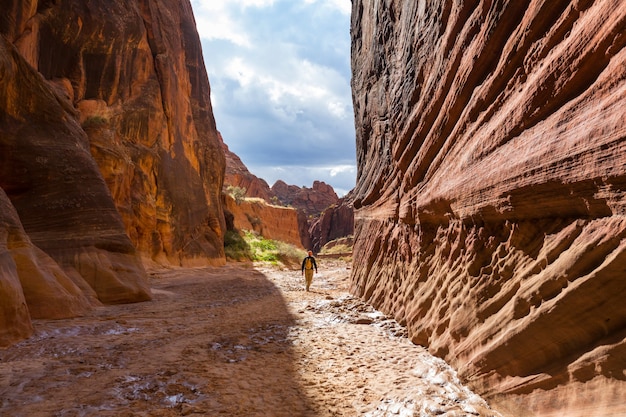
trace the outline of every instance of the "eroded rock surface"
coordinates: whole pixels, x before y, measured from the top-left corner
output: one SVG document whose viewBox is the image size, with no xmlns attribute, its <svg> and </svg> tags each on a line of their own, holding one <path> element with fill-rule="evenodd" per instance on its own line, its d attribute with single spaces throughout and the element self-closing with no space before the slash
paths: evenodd
<svg viewBox="0 0 626 417">
<path fill-rule="evenodd" d="M 309 234 L 311 237 L 313 250 L 317 252 L 329 242 L 339 238 L 353 235 L 354 231 L 354 210 L 352 200 L 352 194 L 339 199 L 337 203 L 330 206 L 323 211 L 320 216 L 312 221 L 309 230 Z"/>
<path fill-rule="evenodd" d="M 284 181 L 278 180 L 271 189 L 282 204 L 292 206 L 303 211 L 308 215 L 315 216 L 320 214 L 329 206 L 338 202 L 339 198 L 331 186 L 321 181 L 314 181 L 311 188 L 305 186 L 301 187 L 294 185 L 287 185 Z"/>
<path fill-rule="evenodd" d="M 298 211 L 293 208 L 272 205 L 268 204 L 262 199 L 247 199 L 243 201 L 237 202 L 231 197 L 227 195 L 225 197 L 225 209 L 233 215 L 233 225 L 235 229 L 254 231 L 266 238 L 286 242 L 301 248 L 306 242 L 300 232 L 302 219 L 298 216 Z"/>
<path fill-rule="evenodd" d="M 142 260 L 168 265 L 224 264 L 223 239 L 224 222 L 221 194 L 225 163 L 209 100 L 209 85 L 190 3 L 166 0 L 21 2 L 1 0 L 0 30 L 0 187 L 9 199 L 2 206 L 13 207 L 15 216 L 3 213 L 0 240 L 3 249 L 1 269 L 18 316 L 23 317 L 19 291 L 13 287 L 18 276 L 28 309 L 32 317 L 60 318 L 60 305 L 65 304 L 64 318 L 100 302 L 119 303 L 150 299 Z M 15 325 L 6 334 L 28 335 L 28 326 Z"/>
<path fill-rule="evenodd" d="M 161 263 L 190 264 L 210 260 L 223 264 L 222 231 L 225 224 L 221 212 L 221 187 L 223 179 L 224 157 L 218 138 L 209 97 L 209 86 L 190 2 L 135 0 L 130 2 L 115 1 L 79 3 L 67 1 L 41 3 L 35 8 L 15 14 L 15 27 L 8 29 L 9 36 L 26 61 L 43 76 L 88 135 L 90 150 L 109 188 L 117 210 L 121 214 L 127 234 L 142 256 Z"/>
<path fill-rule="evenodd" d="M 431 2 L 354 0 L 352 24 L 352 65 L 359 173 L 355 190 L 356 227 L 354 250 L 362 261 L 354 262 L 352 291 L 407 324 L 411 338 L 459 368 L 461 376 L 502 411 L 514 416 L 531 415 L 605 416 L 626 414 L 624 364 L 626 360 L 626 241 L 626 115 L 622 109 L 626 94 L 626 3 L 619 1 L 503 1 Z"/>
</svg>

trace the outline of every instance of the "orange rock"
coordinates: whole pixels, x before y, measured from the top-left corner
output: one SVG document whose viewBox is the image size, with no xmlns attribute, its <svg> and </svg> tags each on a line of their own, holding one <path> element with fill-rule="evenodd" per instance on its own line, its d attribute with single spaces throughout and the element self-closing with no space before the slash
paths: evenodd
<svg viewBox="0 0 626 417">
<path fill-rule="evenodd" d="M 412 340 L 424 345 L 459 368 L 462 377 L 507 415 L 541 415 L 596 416 L 626 414 L 624 376 L 626 305 L 622 299 L 626 289 L 626 201 L 625 80 L 626 56 L 626 4 L 610 0 L 550 2 L 460 3 L 431 7 L 423 3 L 396 0 L 382 3 L 354 2 L 352 20 L 352 62 L 359 173 L 355 190 L 355 259 L 352 290 L 408 325 Z"/>
<path fill-rule="evenodd" d="M 0 297 L 1 301 L 0 306 L 0 347 L 5 347 L 29 336 L 33 331 L 30 314 L 26 302 L 20 280 L 17 266 L 8 247 L 9 241 L 19 244 L 28 244 L 23 241 L 24 233 L 15 210 L 4 192 L 0 188 Z"/>
<path fill-rule="evenodd" d="M 0 104 L 5 116 L 0 122 L 3 133 L 0 142 L 3 158 L 0 170 L 0 186 L 6 193 L 17 215 L 13 223 L 21 225 L 9 234 L 16 239 L 7 241 L 7 248 L 11 253 L 32 316 L 50 318 L 66 317 L 81 314 L 96 297 L 103 302 L 130 302 L 150 299 L 144 270 L 124 230 L 108 190 L 88 150 L 87 137 L 74 118 L 75 113 L 23 59 L 9 43 L 3 40 L 0 44 L 0 52 L 5 76 L 0 84 Z M 84 254 L 98 254 L 97 260 Z M 86 270 L 96 271 L 87 275 L 80 274 Z"/>
<path fill-rule="evenodd" d="M 298 211 L 292 208 L 270 205 L 260 199 L 248 199 L 237 204 L 232 197 L 225 195 L 225 207 L 234 217 L 234 227 L 239 230 L 247 230 L 254 231 L 266 238 L 286 242 L 298 247 L 303 248 L 303 237 L 301 236 L 300 227 L 301 220 L 298 215 Z"/>
</svg>

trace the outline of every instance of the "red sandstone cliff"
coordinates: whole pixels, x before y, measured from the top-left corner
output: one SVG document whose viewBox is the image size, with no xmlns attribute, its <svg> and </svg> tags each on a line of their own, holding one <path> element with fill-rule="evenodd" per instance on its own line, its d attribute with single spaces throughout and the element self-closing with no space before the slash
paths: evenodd
<svg viewBox="0 0 626 417">
<path fill-rule="evenodd" d="M 386 1 L 354 0 L 352 18 L 352 80 L 357 132 L 358 177 L 355 192 L 356 226 L 354 251 L 365 261 L 354 263 L 352 290 L 407 325 L 412 339 L 459 367 L 461 376 L 501 411 L 510 416 L 593 416 L 626 415 L 624 364 L 626 360 L 626 168 L 626 2 L 614 0 L 578 1 Z"/>
<path fill-rule="evenodd" d="M 304 211 L 308 215 L 317 216 L 328 207 L 336 203 L 339 199 L 332 186 L 320 181 L 314 181 L 312 188 L 289 185 L 283 181 L 279 180 L 272 186 L 271 190 L 282 204 L 292 206 L 297 209 Z"/>
<path fill-rule="evenodd" d="M 254 231 L 266 238 L 286 242 L 298 247 L 303 248 L 303 238 L 300 233 L 300 219 L 296 210 L 292 208 L 270 205 L 261 199 L 247 199 L 238 203 L 229 196 L 225 196 L 225 209 L 233 215 L 233 220 L 234 228 L 240 230 L 247 230 Z"/>
<path fill-rule="evenodd" d="M 147 300 L 150 296 L 141 259 L 169 264 L 225 263 L 222 236 L 224 225 L 221 198 L 224 162 L 209 99 L 209 87 L 190 3 L 170 0 L 21 2 L 2 0 L 0 23 L 0 178 L 2 212 L 0 216 L 0 291 L 3 295 L 0 345 L 8 344 L 29 334 L 29 316 L 50 318 L 75 315 L 100 302 L 113 303 Z"/>
<path fill-rule="evenodd" d="M 327 243 L 338 238 L 354 235 L 354 212 L 351 193 L 346 196 L 338 200 L 337 204 L 332 205 L 328 207 L 316 218 L 311 221 L 309 229 L 309 233 L 312 242 L 311 247 L 314 252 L 318 252 Z"/>
<path fill-rule="evenodd" d="M 312 188 L 289 185 L 279 179 L 270 189 L 266 182 L 252 174 L 238 156 L 230 151 L 220 135 L 222 146 L 226 156 L 226 166 L 223 192 L 227 193 L 228 185 L 245 189 L 247 198 L 260 198 L 270 204 L 263 204 L 257 201 L 250 201 L 236 205 L 228 197 L 226 210 L 234 216 L 235 228 L 255 231 L 266 237 L 285 241 L 317 252 L 326 242 L 335 238 L 352 234 L 353 226 L 352 205 L 341 203 L 332 187 L 322 182 L 315 181 Z M 289 207 L 288 211 L 276 205 L 277 202 Z M 293 230 L 299 235 L 298 240 L 292 236 Z M 252 222 L 248 219 L 257 219 Z M 348 228 L 350 232 L 344 233 Z"/>
</svg>

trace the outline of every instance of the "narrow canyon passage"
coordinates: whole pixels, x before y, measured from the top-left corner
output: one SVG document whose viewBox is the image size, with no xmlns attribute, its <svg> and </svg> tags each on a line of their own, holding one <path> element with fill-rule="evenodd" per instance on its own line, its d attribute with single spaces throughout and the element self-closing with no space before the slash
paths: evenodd
<svg viewBox="0 0 626 417">
<path fill-rule="evenodd" d="M 312 292 L 304 292 L 299 271 L 231 264 L 221 268 L 176 269 L 153 271 L 150 282 L 154 295 L 154 301 L 128 305 L 107 306 L 79 319 L 35 322 L 36 334 L 30 339 L 0 352 L 0 415 L 23 416 L 429 416 L 500 416 L 479 397 L 461 385 L 452 369 L 406 339 L 403 327 L 347 294 L 348 265 L 340 261 L 319 259 L 320 272 L 314 282 Z"/>
</svg>

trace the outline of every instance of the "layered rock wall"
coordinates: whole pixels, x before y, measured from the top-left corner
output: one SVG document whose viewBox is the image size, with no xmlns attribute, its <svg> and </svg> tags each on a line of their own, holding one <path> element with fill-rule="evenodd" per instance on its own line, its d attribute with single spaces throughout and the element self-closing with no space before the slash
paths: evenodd
<svg viewBox="0 0 626 417">
<path fill-rule="evenodd" d="M 266 238 L 286 242 L 301 248 L 303 247 L 303 240 L 300 233 L 301 227 L 300 223 L 301 219 L 298 215 L 298 211 L 292 208 L 279 206 L 270 205 L 260 198 L 254 199 L 247 199 L 238 203 L 231 196 L 225 195 L 225 209 L 233 215 L 234 229 L 254 231 Z"/>
<path fill-rule="evenodd" d="M 329 242 L 339 238 L 353 235 L 354 231 L 354 212 L 351 195 L 351 193 L 345 197 L 341 198 L 337 203 L 329 207 L 317 218 L 312 221 L 309 230 L 309 234 L 311 237 L 313 251 L 317 252 Z"/>
<path fill-rule="evenodd" d="M 211 109 L 208 83 L 190 3 L 164 0 L 102 1 L 22 1 L 0 0 L 0 143 L 0 290 L 2 297 L 0 324 L 0 345 L 7 345 L 31 333 L 30 318 L 54 318 L 78 315 L 94 305 L 147 300 L 151 297 L 142 260 L 167 264 L 225 263 L 222 237 L 224 222 L 221 199 L 224 159 Z"/>
<path fill-rule="evenodd" d="M 330 206 L 337 203 L 339 199 L 332 186 L 320 181 L 314 181 L 312 188 L 289 185 L 279 179 L 272 187 L 271 190 L 282 204 L 291 206 L 295 208 L 303 211 L 310 216 L 317 216 Z"/>
<path fill-rule="evenodd" d="M 190 3 L 186 1 L 150 0 L 77 2 L 69 0 L 54 2 L 34 2 L 28 9 L 20 2 L 3 2 L 16 13 L 4 22 L 4 31 L 26 61 L 44 77 L 66 107 L 70 108 L 88 136 L 91 152 L 109 188 L 128 235 L 142 256 L 160 263 L 185 265 L 203 262 L 224 263 L 222 233 L 224 221 L 221 211 L 221 189 L 225 162 L 212 113 L 209 85 Z"/>
<path fill-rule="evenodd" d="M 87 137 L 75 118 L 76 113 L 23 58 L 4 37 L 0 37 L 0 197 L 2 209 L 0 216 L 0 241 L 2 256 L 0 279 L 4 288 L 11 288 L 2 299 L 3 309 L 11 312 L 2 323 L 0 345 L 7 345 L 28 334 L 21 330 L 30 325 L 30 318 L 58 318 L 79 315 L 100 302 L 111 303 L 142 301 L 150 298 L 144 268 L 127 236 L 110 194 L 90 153 Z"/>
<path fill-rule="evenodd" d="M 457 1 L 359 0 L 353 2 L 352 25 L 353 94 L 357 136 L 358 177 L 355 192 L 355 250 L 361 260 L 354 263 L 351 290 L 408 325 L 412 340 L 424 345 L 459 368 L 461 376 L 507 416 L 536 415 L 601 416 L 626 414 L 624 364 L 626 360 L 626 236 L 626 113 L 622 110 L 626 94 L 626 3 L 617 0 L 575 1 Z"/>
</svg>

